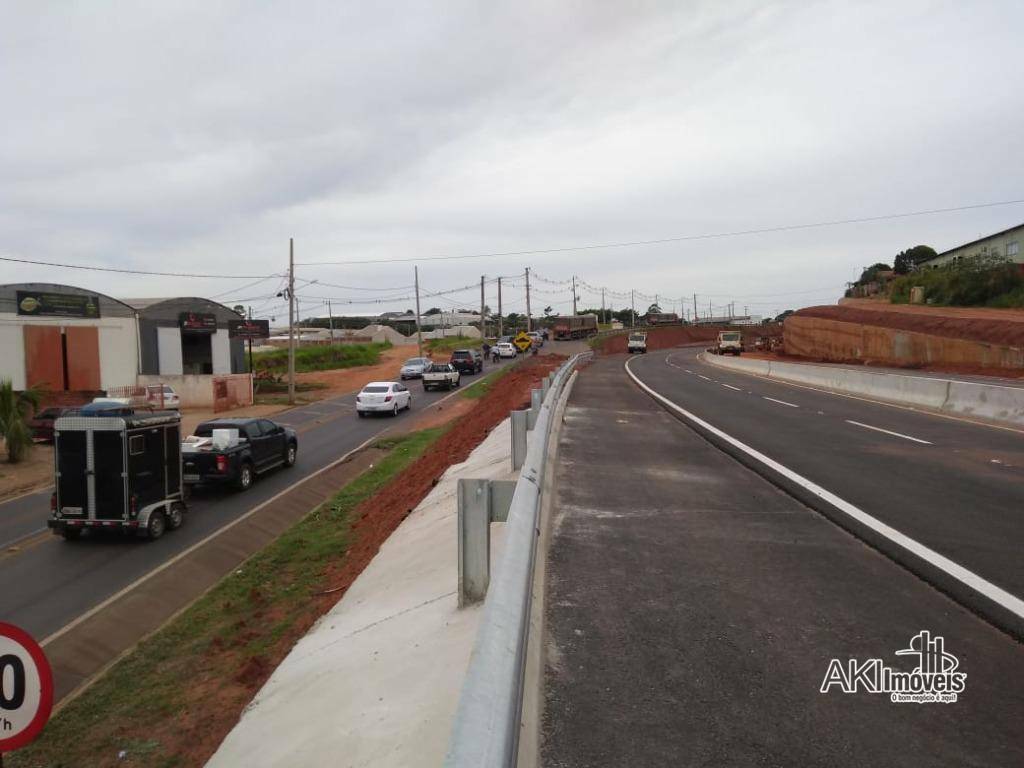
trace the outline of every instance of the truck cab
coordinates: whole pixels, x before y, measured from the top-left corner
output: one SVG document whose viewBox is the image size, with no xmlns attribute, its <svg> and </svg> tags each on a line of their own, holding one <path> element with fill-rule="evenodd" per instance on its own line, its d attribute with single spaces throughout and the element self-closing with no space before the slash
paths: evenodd
<svg viewBox="0 0 1024 768">
<path fill-rule="evenodd" d="M 720 355 L 729 354 L 740 355 L 743 349 L 742 340 L 742 334 L 737 331 L 723 331 L 718 334 L 715 350 L 715 353 Z"/>
<path fill-rule="evenodd" d="M 646 333 L 638 332 L 630 333 L 627 342 L 627 350 L 630 354 L 637 353 L 646 353 L 647 349 L 647 338 Z"/>
</svg>

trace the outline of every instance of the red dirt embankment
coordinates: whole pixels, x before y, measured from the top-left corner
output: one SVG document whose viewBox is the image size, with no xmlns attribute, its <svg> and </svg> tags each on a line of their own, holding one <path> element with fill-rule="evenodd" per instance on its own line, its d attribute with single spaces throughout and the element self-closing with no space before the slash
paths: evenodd
<svg viewBox="0 0 1024 768">
<path fill-rule="evenodd" d="M 694 343 L 707 343 L 716 339 L 719 332 L 723 328 L 708 326 L 681 326 L 677 325 L 643 329 L 647 334 L 647 346 L 648 350 L 664 349 Z M 600 354 L 614 354 L 627 352 L 628 332 L 618 335 L 607 337 L 597 349 Z"/>
<path fill-rule="evenodd" d="M 798 310 L 794 316 L 808 317 L 909 331 L 947 338 L 1010 346 L 1024 347 L 1024 312 L 1017 310 L 1001 310 L 986 308 L 946 308 L 883 304 L 875 302 L 860 302 L 855 305 L 851 303 L 835 306 L 816 306 Z"/>
</svg>

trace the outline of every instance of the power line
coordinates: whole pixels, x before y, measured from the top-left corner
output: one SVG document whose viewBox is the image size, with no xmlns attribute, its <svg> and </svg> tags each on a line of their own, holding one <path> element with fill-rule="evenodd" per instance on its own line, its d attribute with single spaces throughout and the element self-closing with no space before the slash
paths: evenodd
<svg viewBox="0 0 1024 768">
<path fill-rule="evenodd" d="M 505 252 L 484 253 L 461 255 L 441 255 L 385 259 L 303 262 L 302 266 L 349 265 L 387 263 L 403 263 L 427 261 L 454 260 L 548 254 L 584 250 L 608 249 L 733 237 L 872 222 L 1011 205 L 1024 203 L 1024 199 L 1011 200 L 933 209 L 827 221 L 723 232 L 634 241 L 595 244 Z"/>
<path fill-rule="evenodd" d="M 260 278 L 260 281 L 278 276 L 274 274 L 268 275 L 238 275 L 187 273 L 151 271 L 68 264 L 25 259 L 4 256 L 0 256 L 0 261 L 73 269 L 114 273 L 157 276 L 217 279 L 249 279 Z"/>
</svg>

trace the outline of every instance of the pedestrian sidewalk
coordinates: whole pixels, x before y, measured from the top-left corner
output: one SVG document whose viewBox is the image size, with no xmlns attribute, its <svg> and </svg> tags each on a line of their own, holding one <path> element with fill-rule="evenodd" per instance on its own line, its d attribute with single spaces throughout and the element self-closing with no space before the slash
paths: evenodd
<svg viewBox="0 0 1024 768">
<path fill-rule="evenodd" d="M 437 485 L 388 540 L 340 601 L 293 649 L 264 686 L 207 765 L 212 768 L 261 767 L 373 766 L 377 768 L 441 765 L 445 754 L 453 718 L 476 634 L 481 608 L 457 609 L 456 491 L 458 478 L 511 479 L 510 420 L 503 421 L 464 463 L 450 467 Z M 492 562 L 500 555 L 504 525 L 494 525 L 492 532 Z"/>
</svg>

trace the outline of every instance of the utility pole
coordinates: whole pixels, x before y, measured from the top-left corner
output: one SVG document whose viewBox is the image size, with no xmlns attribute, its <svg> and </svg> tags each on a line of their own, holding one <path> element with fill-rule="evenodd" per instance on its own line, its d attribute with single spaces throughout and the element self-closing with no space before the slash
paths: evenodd
<svg viewBox="0 0 1024 768">
<path fill-rule="evenodd" d="M 601 314 L 603 323 L 607 324 L 607 318 L 605 314 L 605 290 L 606 289 L 602 288 L 602 297 Z"/>
<path fill-rule="evenodd" d="M 532 323 L 530 299 L 530 283 L 529 281 L 530 269 L 528 266 L 525 270 L 526 301 L 526 310 L 527 318 L 526 329 L 529 333 L 532 329 L 531 321 Z"/>
<path fill-rule="evenodd" d="M 694 318 L 694 322 L 696 325 L 698 318 L 698 311 L 697 296 L 695 292 L 693 295 Z"/>
<path fill-rule="evenodd" d="M 420 312 L 419 283 L 418 285 L 418 266 L 414 266 L 415 285 L 416 307 L 416 321 L 418 352 L 418 356 L 422 358 L 423 354 L 423 347 L 421 327 Z"/>
<path fill-rule="evenodd" d="M 330 337 L 332 346 L 334 342 L 333 323 L 333 315 L 331 302 L 328 298 L 327 303 L 329 315 L 329 321 Z"/>
<path fill-rule="evenodd" d="M 576 277 L 574 274 L 572 277 L 572 296 L 573 316 L 576 316 L 577 312 L 577 305 L 576 282 Z"/>
<path fill-rule="evenodd" d="M 498 330 L 497 334 L 499 338 L 503 335 L 503 320 L 502 297 L 502 279 L 500 276 L 498 279 Z"/>
<path fill-rule="evenodd" d="M 249 369 L 250 374 L 254 374 L 253 367 L 252 338 L 251 333 L 247 333 L 248 337 L 248 347 Z M 248 320 L 251 322 L 252 318 L 252 309 L 250 305 L 247 309 Z"/>
<path fill-rule="evenodd" d="M 635 290 L 631 288 L 631 328 L 635 327 L 636 323 L 635 300 Z"/>
<path fill-rule="evenodd" d="M 294 251 L 293 238 L 289 238 L 289 264 L 288 287 L 289 317 L 289 342 L 288 365 L 288 404 L 294 404 L 295 396 L 295 333 L 294 324 L 295 320 L 294 291 Z"/>
<path fill-rule="evenodd" d="M 481 339 L 486 338 L 485 307 L 485 276 L 481 275 L 480 292 L 480 323 Z"/>
</svg>

